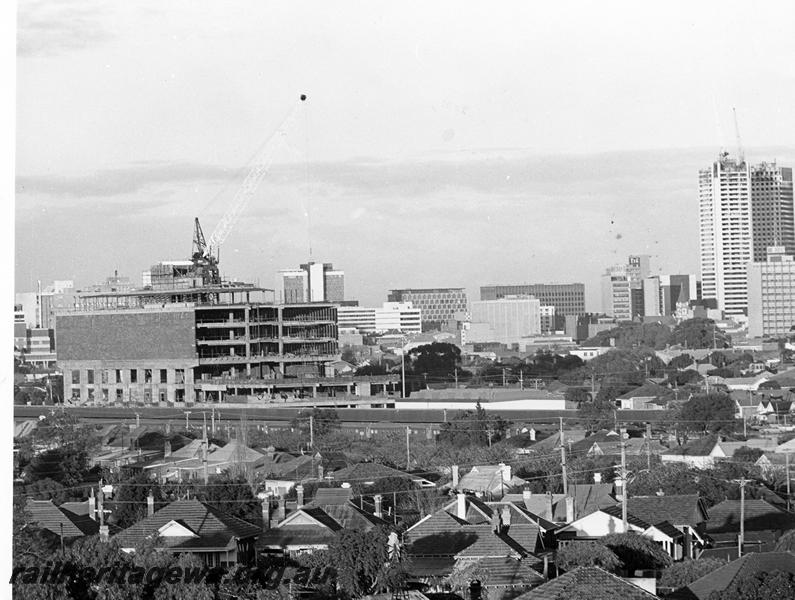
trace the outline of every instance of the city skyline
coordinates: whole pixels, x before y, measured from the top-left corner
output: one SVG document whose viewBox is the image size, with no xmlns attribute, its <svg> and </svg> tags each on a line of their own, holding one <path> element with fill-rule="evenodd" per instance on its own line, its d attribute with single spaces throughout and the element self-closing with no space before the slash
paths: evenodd
<svg viewBox="0 0 795 600">
<path fill-rule="evenodd" d="M 774 23 L 765 15 L 676 4 L 646 12 L 627 6 L 562 8 L 507 5 L 502 12 L 456 5 L 456 23 L 448 21 L 452 4 L 425 8 L 423 20 L 411 19 L 411 8 L 344 4 L 337 10 L 311 5 L 193 9 L 144 3 L 114 8 L 81 1 L 57 6 L 21 2 L 18 22 L 15 288 L 33 291 L 36 280 L 75 279 L 79 286 L 101 281 L 115 270 L 133 279 L 157 260 L 188 259 L 193 216 L 211 231 L 246 174 L 244 166 L 303 92 L 308 94 L 308 112 L 221 250 L 221 272 L 270 287 L 278 269 L 316 259 L 344 266 L 347 296 L 372 306 L 384 301 L 390 288 L 464 286 L 472 299 L 481 285 L 541 282 L 585 282 L 587 310 L 600 310 L 599 277 L 606 267 L 631 254 L 651 254 L 662 273 L 698 273 L 697 172 L 735 146 L 731 107 L 736 105 L 748 159 L 795 166 L 793 80 L 768 74 L 785 72 L 795 44 L 784 25 L 790 6 L 783 4 Z M 764 25 L 729 65 L 710 59 L 715 50 Z M 666 44 L 670 30 L 678 30 L 678 44 Z M 483 31 L 474 44 L 473 27 Z M 77 9 L 80 19 L 64 18 Z"/>
</svg>

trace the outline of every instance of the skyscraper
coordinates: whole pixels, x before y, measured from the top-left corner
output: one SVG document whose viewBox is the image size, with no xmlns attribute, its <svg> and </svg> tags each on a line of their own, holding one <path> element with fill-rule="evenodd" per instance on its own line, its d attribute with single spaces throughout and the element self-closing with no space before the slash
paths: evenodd
<svg viewBox="0 0 795 600">
<path fill-rule="evenodd" d="M 699 211 L 700 253 L 703 299 L 716 299 L 719 308 L 729 315 L 747 314 L 748 307 L 747 266 L 751 261 L 764 262 L 767 257 L 767 247 L 784 247 L 787 254 L 795 254 L 795 219 L 793 205 L 792 169 L 778 167 L 775 163 L 761 163 L 752 167 L 744 159 L 736 160 L 723 153 L 712 166 L 699 172 Z"/>
<path fill-rule="evenodd" d="M 751 168 L 753 258 L 754 262 L 766 262 L 768 247 L 783 247 L 788 255 L 795 255 L 795 219 L 793 203 L 793 181 L 791 168 L 778 167 L 775 163 L 762 163 Z"/>
<path fill-rule="evenodd" d="M 630 255 L 626 264 L 612 266 L 608 268 L 602 278 L 602 288 L 603 312 L 620 320 L 630 320 L 637 316 L 644 316 L 644 299 L 643 282 L 650 274 L 650 257 L 646 255 Z"/>
<path fill-rule="evenodd" d="M 467 298 L 464 288 L 409 288 L 405 289 L 392 289 L 388 296 L 388 302 L 395 302 L 402 303 L 411 302 L 414 307 L 421 310 L 423 331 L 426 331 L 440 327 L 446 322 L 453 319 L 457 313 L 467 312 Z"/>
<path fill-rule="evenodd" d="M 750 170 L 747 163 L 729 158 L 728 153 L 723 153 L 708 169 L 699 170 L 699 224 L 700 262 L 702 281 L 702 298 L 707 299 L 716 299 L 719 309 L 730 315 L 746 314 L 747 308 L 747 264 L 751 260 L 753 251 Z"/>
</svg>

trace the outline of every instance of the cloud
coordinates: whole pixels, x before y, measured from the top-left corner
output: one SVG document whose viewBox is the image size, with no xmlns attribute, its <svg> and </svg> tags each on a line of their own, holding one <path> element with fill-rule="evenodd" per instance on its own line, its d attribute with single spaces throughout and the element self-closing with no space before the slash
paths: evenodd
<svg viewBox="0 0 795 600">
<path fill-rule="evenodd" d="M 80 1 L 58 0 L 58 2 L 23 0 L 18 3 L 17 28 L 17 53 L 19 57 L 53 56 L 76 50 L 80 50 L 112 39 L 116 36 L 107 26 L 108 4 L 91 1 Z"/>
<path fill-rule="evenodd" d="M 101 197 L 111 197 L 129 194 L 163 184 L 182 184 L 198 182 L 226 181 L 238 177 L 238 173 L 231 169 L 205 164 L 151 161 L 135 163 L 126 167 L 100 170 L 90 174 L 78 176 L 54 175 L 17 175 L 16 180 L 16 194 L 45 194 L 50 196 L 72 198 Z"/>
</svg>

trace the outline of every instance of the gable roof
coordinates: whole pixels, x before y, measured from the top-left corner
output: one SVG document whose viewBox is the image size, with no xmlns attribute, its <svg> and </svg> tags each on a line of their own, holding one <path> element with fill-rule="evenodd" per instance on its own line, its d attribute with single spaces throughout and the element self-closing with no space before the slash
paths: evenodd
<svg viewBox="0 0 795 600">
<path fill-rule="evenodd" d="M 474 531 L 476 538 L 474 542 L 456 554 L 456 558 L 478 558 L 495 557 L 500 558 L 505 557 L 520 558 L 528 554 L 517 542 L 506 535 L 501 535 L 496 533 L 492 530 L 490 525 L 475 525 L 473 526 L 465 526 L 462 531 L 467 532 L 470 528 Z"/>
<path fill-rule="evenodd" d="M 63 526 L 63 534 L 65 538 L 69 538 L 93 535 L 99 533 L 99 523 L 86 515 L 79 515 L 63 508 L 56 507 L 51 500 L 44 501 L 28 499 L 25 508 L 31 522 L 40 528 L 48 530 L 59 536 L 61 535 L 61 526 Z"/>
<path fill-rule="evenodd" d="M 598 567 L 579 567 L 560 576 L 518 597 L 514 600 L 568 600 L 578 594 L 591 600 L 650 600 L 657 599 L 657 596 Z"/>
<path fill-rule="evenodd" d="M 506 465 L 474 465 L 471 470 L 460 478 L 457 490 L 469 490 L 478 492 L 493 491 L 502 487 L 507 490 L 510 486 L 515 485 L 518 478 L 506 478 Z"/>
<path fill-rule="evenodd" d="M 687 495 L 637 496 L 627 498 L 627 511 L 651 525 L 655 525 L 662 522 L 667 521 L 675 526 L 687 525 L 694 528 L 708 519 L 706 508 L 698 494 L 689 494 Z"/>
<path fill-rule="evenodd" d="M 666 398 L 674 395 L 673 391 L 668 388 L 649 382 L 648 382 L 643 385 L 628 392 L 618 397 L 619 400 L 623 399 L 644 398 Z"/>
<path fill-rule="evenodd" d="M 750 553 L 743 556 L 691 583 L 675 593 L 672 597 L 702 600 L 707 600 L 713 592 L 721 592 L 727 589 L 736 582 L 747 578 L 757 573 L 777 570 L 795 574 L 795 555 L 787 552 L 764 552 L 760 553 Z"/>
<path fill-rule="evenodd" d="M 351 487 L 345 488 L 318 488 L 315 493 L 315 496 L 309 504 L 309 506 L 335 505 L 342 504 L 347 504 L 352 497 L 353 491 Z"/>
<path fill-rule="evenodd" d="M 762 499 L 747 499 L 745 501 L 745 521 L 744 526 L 746 531 L 784 531 L 795 529 L 795 515 L 789 513 L 774 506 Z M 740 500 L 725 500 L 710 508 L 710 518 L 707 524 L 706 531 L 711 535 L 718 533 L 739 532 L 740 510 Z"/>
<path fill-rule="evenodd" d="M 172 521 L 178 521 L 199 536 L 194 541 L 183 544 L 187 547 L 225 547 L 235 538 L 249 538 L 257 535 L 262 531 L 259 527 L 223 512 L 195 499 L 181 500 L 170 503 L 153 514 L 119 533 L 114 538 L 124 548 L 131 548 L 155 533 L 164 525 Z"/>
<path fill-rule="evenodd" d="M 654 524 L 638 517 L 634 514 L 629 512 L 629 509 L 627 512 L 627 523 L 643 530 L 644 530 Z M 616 506 L 608 507 L 599 511 L 612 517 L 619 519 L 623 519 L 623 511 L 622 506 L 618 505 Z"/>
<path fill-rule="evenodd" d="M 411 480 L 417 483 L 424 484 L 432 483 L 421 477 L 377 463 L 363 462 L 332 472 L 331 475 L 335 481 L 354 481 L 367 482 L 389 477 L 397 477 Z"/>
<path fill-rule="evenodd" d="M 533 567 L 528 559 L 521 560 L 505 557 L 488 557 L 473 561 L 467 561 L 465 569 L 477 569 L 482 575 L 480 580 L 482 584 L 489 586 L 533 586 L 541 584 L 545 581 L 544 577 Z"/>
</svg>

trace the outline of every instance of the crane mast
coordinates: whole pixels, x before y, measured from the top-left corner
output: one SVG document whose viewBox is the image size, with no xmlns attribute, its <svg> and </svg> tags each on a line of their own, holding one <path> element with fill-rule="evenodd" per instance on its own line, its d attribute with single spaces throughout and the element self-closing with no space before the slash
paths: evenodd
<svg viewBox="0 0 795 600">
<path fill-rule="evenodd" d="M 231 201 L 229 208 L 219 222 L 206 242 L 198 218 L 195 219 L 192 259 L 196 276 L 201 276 L 204 284 L 221 284 L 218 264 L 220 247 L 225 241 L 239 219 L 242 213 L 272 165 L 276 154 L 276 150 L 281 146 L 297 118 L 300 110 L 307 98 L 305 94 L 301 94 L 297 103 L 267 142 L 253 161 L 253 165 Z"/>
</svg>

